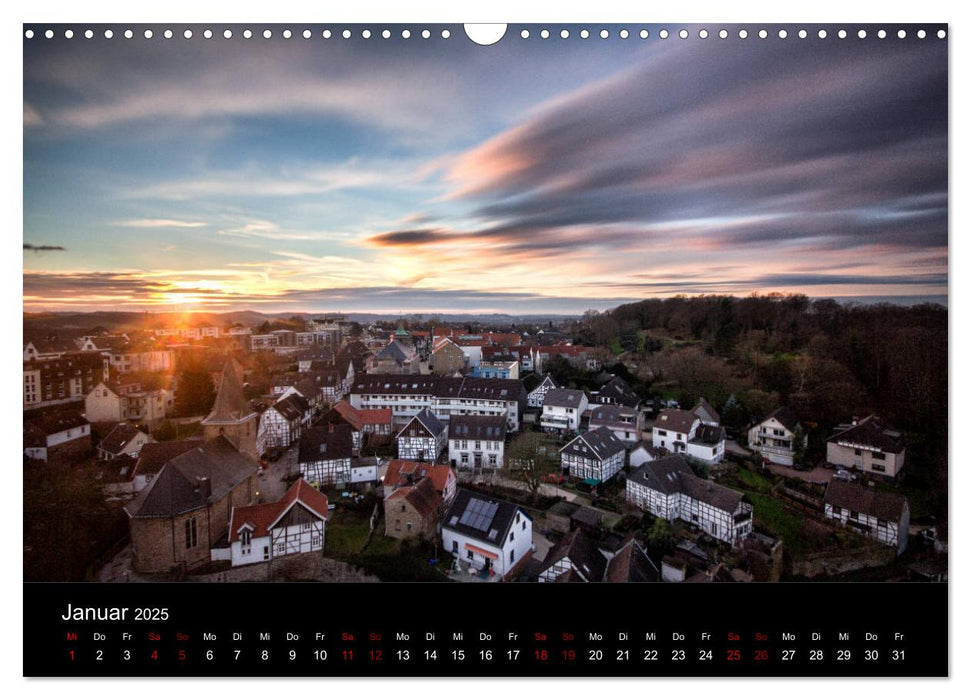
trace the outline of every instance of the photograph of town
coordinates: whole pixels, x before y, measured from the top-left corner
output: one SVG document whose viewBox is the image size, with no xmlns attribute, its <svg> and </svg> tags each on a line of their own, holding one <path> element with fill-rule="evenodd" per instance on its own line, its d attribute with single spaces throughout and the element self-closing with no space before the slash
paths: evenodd
<svg viewBox="0 0 971 700">
<path fill-rule="evenodd" d="M 688 26 L 684 37 L 659 26 L 511 26 L 496 45 L 479 46 L 458 26 L 99 27 L 90 37 L 54 29 L 23 41 L 23 558 L 25 581 L 608 583 L 944 581 L 948 580 L 948 62 L 946 39 L 930 34 L 749 31 Z"/>
</svg>

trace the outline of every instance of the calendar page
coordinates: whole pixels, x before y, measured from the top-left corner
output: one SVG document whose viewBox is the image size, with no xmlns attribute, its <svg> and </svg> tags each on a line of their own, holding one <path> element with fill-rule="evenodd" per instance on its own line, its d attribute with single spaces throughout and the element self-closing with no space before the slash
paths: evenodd
<svg viewBox="0 0 971 700">
<path fill-rule="evenodd" d="M 27 677 L 946 677 L 948 667 L 948 33 L 945 24 L 294 24 L 23 24 L 23 468 L 24 668 Z"/>
</svg>

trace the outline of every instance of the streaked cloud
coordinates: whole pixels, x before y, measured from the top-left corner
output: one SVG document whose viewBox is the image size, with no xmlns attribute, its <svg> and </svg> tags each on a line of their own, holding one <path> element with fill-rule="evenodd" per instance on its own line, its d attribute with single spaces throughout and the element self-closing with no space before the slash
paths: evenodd
<svg viewBox="0 0 971 700">
<path fill-rule="evenodd" d="M 171 219 L 132 219 L 117 222 L 115 225 L 130 228 L 200 228 L 207 225 L 203 222 L 184 221 Z"/>
</svg>

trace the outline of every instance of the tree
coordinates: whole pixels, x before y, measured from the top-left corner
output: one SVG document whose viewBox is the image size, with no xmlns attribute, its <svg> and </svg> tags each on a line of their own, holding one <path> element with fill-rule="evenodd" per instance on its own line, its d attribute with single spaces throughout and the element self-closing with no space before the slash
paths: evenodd
<svg viewBox="0 0 971 700">
<path fill-rule="evenodd" d="M 544 477 L 555 471 L 558 467 L 558 462 L 555 458 L 557 451 L 555 447 L 548 443 L 544 435 L 536 432 L 524 432 L 513 440 L 506 451 L 506 465 L 505 469 L 510 477 L 525 484 L 531 495 L 535 497 Z"/>
<path fill-rule="evenodd" d="M 206 414 L 212 409 L 215 400 L 216 392 L 210 373 L 203 365 L 191 365 L 183 369 L 179 376 L 175 398 L 175 406 L 177 414 L 183 416 L 190 416 Z"/>
<path fill-rule="evenodd" d="M 656 556 L 661 556 L 671 550 L 674 545 L 674 537 L 669 522 L 662 518 L 656 518 L 648 534 L 648 543 L 651 553 Z"/>
<path fill-rule="evenodd" d="M 806 437 L 801 425 L 797 425 L 794 431 L 792 440 L 793 460 L 796 465 L 801 464 L 805 458 L 806 444 Z"/>
</svg>

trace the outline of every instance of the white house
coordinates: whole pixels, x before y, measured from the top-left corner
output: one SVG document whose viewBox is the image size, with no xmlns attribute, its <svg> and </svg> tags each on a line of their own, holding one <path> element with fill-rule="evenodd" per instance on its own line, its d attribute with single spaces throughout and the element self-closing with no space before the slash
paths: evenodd
<svg viewBox="0 0 971 700">
<path fill-rule="evenodd" d="M 898 555 L 904 552 L 907 547 L 910 519 L 909 504 L 906 498 L 899 494 L 878 491 L 855 483 L 836 480 L 830 480 L 824 498 L 824 514 L 826 518 L 837 520 L 844 525 L 864 535 L 896 549 Z"/>
<path fill-rule="evenodd" d="M 620 404 L 608 404 L 591 407 L 589 429 L 594 430 L 600 427 L 605 427 L 612 431 L 617 438 L 627 447 L 631 447 L 641 441 L 640 418 L 641 412 L 635 408 Z"/>
<path fill-rule="evenodd" d="M 542 408 L 546 395 L 549 390 L 559 388 L 555 381 L 551 376 L 547 374 L 543 378 L 539 385 L 530 392 L 527 397 L 527 407 Z"/>
<path fill-rule="evenodd" d="M 625 461 L 626 448 L 610 429 L 601 427 L 576 437 L 561 449 L 561 468 L 573 478 L 599 483 L 606 482 L 623 468 Z"/>
<path fill-rule="evenodd" d="M 478 572 L 487 571 L 490 577 L 500 579 L 518 570 L 520 564 L 528 561 L 532 553 L 532 519 L 522 508 L 513 503 L 494 499 L 459 488 L 442 521 L 442 538 L 444 550 L 452 555 L 458 567 Z"/>
<path fill-rule="evenodd" d="M 505 418 L 501 416 L 452 416 L 448 428 L 448 458 L 452 468 L 477 469 L 482 468 L 495 469 L 502 468 L 504 461 L 504 450 L 507 426 Z"/>
<path fill-rule="evenodd" d="M 833 465 L 859 470 L 868 474 L 889 479 L 896 479 L 904 467 L 906 446 L 901 433 L 887 425 L 874 414 L 849 425 L 837 427 L 835 434 L 827 440 L 827 462 Z"/>
<path fill-rule="evenodd" d="M 119 422 L 129 420 L 152 424 L 161 422 L 172 409 L 174 405 L 173 392 L 164 388 L 144 389 L 137 383 L 117 384 L 100 381 L 85 397 L 85 414 L 90 422 Z"/>
<path fill-rule="evenodd" d="M 696 476 L 680 455 L 672 455 L 648 462 L 631 473 L 626 483 L 626 500 L 633 505 L 656 516 L 670 521 L 680 520 L 696 526 L 712 537 L 733 545 L 753 531 L 752 507 L 740 493 Z"/>
<path fill-rule="evenodd" d="M 659 456 L 658 452 L 654 448 L 650 441 L 641 441 L 634 446 L 630 451 L 628 458 L 629 466 L 633 468 L 638 467 L 649 461 L 656 460 Z"/>
<path fill-rule="evenodd" d="M 435 462 L 446 446 L 448 431 L 448 426 L 441 421 L 428 409 L 424 409 L 412 418 L 398 434 L 396 438 L 398 455 L 400 459 Z"/>
<path fill-rule="evenodd" d="M 82 455 L 91 448 L 91 438 L 90 425 L 87 419 L 76 411 L 64 411 L 56 413 L 43 415 L 25 420 L 23 441 L 25 457 L 51 464 Z"/>
<path fill-rule="evenodd" d="M 303 431 L 300 439 L 298 459 L 300 473 L 308 482 L 321 484 L 350 483 L 352 476 L 353 439 L 351 426 L 344 424 L 331 424 L 309 427 Z"/>
<path fill-rule="evenodd" d="M 723 428 L 703 423 L 699 417 L 692 412 L 681 409 L 665 409 L 660 412 L 653 426 L 652 441 L 654 447 L 676 454 L 681 454 L 711 464 L 719 462 L 724 458 L 725 433 Z"/>
<path fill-rule="evenodd" d="M 300 439 L 302 429 L 307 422 L 309 403 L 298 393 L 292 393 L 281 399 L 264 411 L 260 417 L 257 442 L 265 450 L 275 448 L 287 448 L 296 441 Z"/>
<path fill-rule="evenodd" d="M 748 444 L 751 449 L 759 453 L 766 459 L 774 463 L 787 466 L 793 466 L 795 452 L 793 442 L 796 431 L 800 424 L 795 414 L 790 408 L 784 406 L 774 410 L 762 420 L 751 427 L 748 432 Z"/>
<path fill-rule="evenodd" d="M 318 551 L 324 549 L 328 502 L 326 496 L 317 491 L 303 479 L 298 479 L 280 500 L 272 503 L 233 507 L 229 537 L 231 566 L 250 564 L 299 553 Z M 219 550 L 213 550 L 213 559 L 226 558 Z"/>
<path fill-rule="evenodd" d="M 110 460 L 123 454 L 136 458 L 145 444 L 155 441 L 150 435 L 138 429 L 126 422 L 117 424 L 101 441 L 97 447 L 98 456 L 99 460 Z"/>
<path fill-rule="evenodd" d="M 546 431 L 559 433 L 579 430 L 581 415 L 587 410 L 589 403 L 586 395 L 582 390 L 555 388 L 547 391 L 543 403 L 543 409 L 540 419 L 540 426 Z"/>
</svg>

